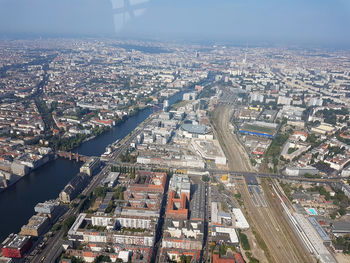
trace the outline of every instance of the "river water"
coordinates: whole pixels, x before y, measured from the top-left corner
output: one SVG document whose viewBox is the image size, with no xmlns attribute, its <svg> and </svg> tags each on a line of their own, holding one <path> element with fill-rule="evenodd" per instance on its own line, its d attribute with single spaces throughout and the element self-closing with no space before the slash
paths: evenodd
<svg viewBox="0 0 350 263">
<path fill-rule="evenodd" d="M 38 202 L 42 202 L 49 199 L 55 199 L 70 179 L 78 173 L 81 163 L 76 162 L 63 159 L 57 159 L 43 166 L 29 174 L 5 191 L 0 193 L 0 243 L 11 233 L 16 233 L 20 231 L 21 226 L 27 223 L 29 218 L 34 214 L 34 207 Z M 122 139 L 133 130 L 152 113 L 152 108 L 146 108 L 110 130 L 94 139 L 84 143 L 73 151 L 85 155 L 94 156 L 98 156 L 105 152 L 105 147 L 118 139 Z M 170 105 L 182 99 L 183 91 L 172 96 L 169 100 Z"/>
</svg>

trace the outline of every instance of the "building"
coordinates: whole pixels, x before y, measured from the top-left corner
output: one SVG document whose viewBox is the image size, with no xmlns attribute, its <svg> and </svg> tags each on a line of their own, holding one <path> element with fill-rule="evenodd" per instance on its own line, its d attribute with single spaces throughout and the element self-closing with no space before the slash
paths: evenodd
<svg viewBox="0 0 350 263">
<path fill-rule="evenodd" d="M 167 237 L 168 236 L 181 239 L 182 238 L 191 238 L 199 240 L 203 239 L 204 229 L 204 225 L 202 221 L 186 220 L 176 220 L 167 218 L 165 222 L 164 229 L 164 234 L 165 232 Z"/>
<path fill-rule="evenodd" d="M 306 174 L 316 175 L 320 172 L 314 167 L 310 166 L 301 167 L 297 166 L 287 166 L 285 170 L 286 175 L 291 176 L 303 176 Z"/>
<path fill-rule="evenodd" d="M 300 142 L 288 141 L 284 146 L 282 149 L 281 154 L 282 157 L 286 160 L 292 160 L 296 158 L 305 152 L 310 149 L 311 146 L 305 143 Z"/>
<path fill-rule="evenodd" d="M 81 174 L 82 173 L 85 173 L 89 175 L 90 176 L 92 176 L 95 171 L 99 168 L 100 164 L 100 159 L 96 157 L 92 157 L 86 162 L 84 164 L 80 169 Z"/>
<path fill-rule="evenodd" d="M 56 216 L 58 212 L 59 202 L 58 202 L 54 200 L 46 201 L 43 203 L 38 203 L 34 208 L 35 212 L 41 214 L 47 215 L 48 217 L 52 218 Z"/>
<path fill-rule="evenodd" d="M 155 228 L 155 220 L 148 217 L 143 217 L 141 216 L 135 217 L 120 216 L 116 218 L 117 226 L 125 228 L 131 228 L 146 229 L 151 230 Z"/>
<path fill-rule="evenodd" d="M 153 247 L 154 243 L 155 236 L 153 232 L 142 233 L 134 232 L 130 232 L 122 234 L 110 233 L 105 232 L 89 231 L 85 231 L 83 234 L 83 238 L 84 242 L 100 242 L 105 243 L 109 242 L 117 244 L 131 245 L 135 245 Z"/>
<path fill-rule="evenodd" d="M 42 235 L 49 227 L 49 219 L 45 216 L 41 216 L 33 215 L 29 220 L 28 224 L 23 226 L 22 226 L 20 234 L 23 235 L 33 236 L 37 237 Z"/>
<path fill-rule="evenodd" d="M 224 242 L 234 244 L 234 245 L 238 245 L 239 244 L 239 240 L 235 229 L 231 227 L 225 227 L 213 225 L 211 234 L 212 236 L 212 240 L 219 242 Z"/>
<path fill-rule="evenodd" d="M 294 221 L 296 225 L 293 227 L 297 228 L 297 233 L 301 236 L 304 243 L 308 249 L 310 253 L 315 254 L 318 260 L 322 263 L 336 263 L 337 261 L 331 253 L 324 244 L 324 241 L 309 220 L 308 220 L 301 214 L 297 213 L 293 213 Z"/>
<path fill-rule="evenodd" d="M 277 104 L 288 105 L 290 105 L 292 101 L 292 98 L 281 96 L 279 96 L 278 99 Z"/>
<path fill-rule="evenodd" d="M 189 196 L 190 194 L 191 184 L 188 175 L 176 174 L 174 174 L 170 181 L 169 186 L 169 190 L 172 190 L 178 193 L 184 193 Z"/>
<path fill-rule="evenodd" d="M 147 171 L 143 170 L 138 170 L 136 173 L 136 177 L 135 179 L 136 183 L 129 186 L 129 192 L 133 192 L 138 193 L 145 192 L 164 193 L 165 186 L 167 178 L 167 177 L 166 173 L 156 172 Z"/>
<path fill-rule="evenodd" d="M 200 257 L 200 250 L 187 250 L 183 249 L 167 248 L 162 248 L 161 251 L 160 257 L 160 261 L 158 262 L 169 262 L 170 259 L 173 262 L 181 262 L 181 258 L 182 256 L 191 257 L 191 261 L 189 262 L 193 263 L 198 262 Z"/>
<path fill-rule="evenodd" d="M 218 141 L 217 140 L 213 140 L 205 139 L 207 140 L 199 139 L 192 139 L 191 142 L 191 146 L 199 153 L 201 157 L 207 160 L 213 160 L 218 165 L 226 165 L 227 160 L 224 153 L 223 152 Z"/>
<path fill-rule="evenodd" d="M 322 135 L 329 135 L 335 133 L 337 129 L 332 125 L 327 123 L 322 123 L 316 127 L 311 128 L 311 132 Z"/>
<path fill-rule="evenodd" d="M 175 174 L 171 179 L 169 184 L 169 188 L 168 203 L 166 211 L 166 216 L 171 218 L 178 219 L 188 219 L 189 213 L 189 206 L 191 186 L 188 175 L 183 175 Z"/>
<path fill-rule="evenodd" d="M 250 102 L 259 102 L 263 103 L 264 99 L 264 95 L 256 93 L 252 93 L 250 96 Z"/>
<path fill-rule="evenodd" d="M 183 100 L 195 100 L 197 96 L 197 93 L 193 92 L 188 92 L 190 93 L 184 93 L 183 96 Z"/>
<path fill-rule="evenodd" d="M 61 202 L 65 203 L 69 203 L 84 189 L 87 184 L 89 180 L 87 179 L 89 179 L 87 175 L 83 173 L 80 173 L 74 177 L 65 187 L 61 193 L 59 194 L 59 198 Z"/>
<path fill-rule="evenodd" d="M 106 187 L 112 188 L 117 184 L 118 178 L 120 174 L 121 173 L 115 172 L 110 172 L 106 178 L 102 181 L 102 185 L 104 185 Z"/>
<path fill-rule="evenodd" d="M 332 233 L 336 236 L 346 235 L 350 234 L 350 222 L 348 221 L 335 221 L 332 226 Z"/>
<path fill-rule="evenodd" d="M 198 240 L 189 238 L 181 238 L 181 239 L 169 237 L 163 237 L 162 242 L 162 248 L 175 248 L 180 249 L 197 250 L 201 250 L 202 248 L 202 240 Z"/>
<path fill-rule="evenodd" d="M 21 162 L 14 160 L 16 161 L 12 162 L 11 166 L 11 170 L 13 174 L 21 176 L 27 175 L 30 170 L 29 167 L 24 164 L 20 163 Z"/>
<path fill-rule="evenodd" d="M 166 212 L 166 216 L 171 218 L 178 219 L 187 219 L 189 214 L 189 210 L 188 206 L 189 198 L 185 193 L 183 193 L 179 195 L 173 190 L 171 190 L 169 194 L 168 203 Z"/>
<path fill-rule="evenodd" d="M 319 235 L 323 241 L 323 242 L 326 246 L 330 246 L 332 242 L 331 241 L 330 237 L 328 235 L 321 226 L 318 222 L 314 217 L 308 217 L 308 219 L 311 224 Z"/>
<path fill-rule="evenodd" d="M 322 106 L 323 102 L 324 101 L 320 98 L 311 98 L 308 102 L 308 107 L 317 106 Z"/>
<path fill-rule="evenodd" d="M 116 219 L 111 216 L 105 215 L 93 215 L 91 218 L 91 224 L 94 226 L 102 226 L 107 228 L 105 229 L 115 229 L 116 223 Z"/>
<path fill-rule="evenodd" d="M 342 185 L 342 190 L 347 197 L 350 198 L 350 186 L 348 185 Z"/>
<path fill-rule="evenodd" d="M 12 258 L 22 258 L 29 249 L 31 248 L 32 244 L 30 238 L 31 237 L 15 234 L 10 234 L 4 241 L 2 244 L 2 252 L 5 257 Z"/>
<path fill-rule="evenodd" d="M 249 228 L 249 224 L 246 219 L 241 210 L 242 209 L 236 208 L 232 208 L 233 219 L 234 223 L 234 227 L 236 228 L 243 229 L 247 229 Z"/>
<path fill-rule="evenodd" d="M 181 131 L 183 136 L 187 138 L 194 138 L 209 139 L 213 139 L 213 136 L 211 132 L 209 127 L 205 125 L 198 125 L 190 124 L 186 123 L 181 125 Z"/>
</svg>

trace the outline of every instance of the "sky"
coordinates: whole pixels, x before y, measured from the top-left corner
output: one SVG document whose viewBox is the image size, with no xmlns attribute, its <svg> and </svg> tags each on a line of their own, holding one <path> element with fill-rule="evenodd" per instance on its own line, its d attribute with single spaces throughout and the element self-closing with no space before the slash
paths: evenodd
<svg viewBox="0 0 350 263">
<path fill-rule="evenodd" d="M 82 36 L 103 37 L 126 37 L 136 39 L 140 38 L 164 40 L 202 41 L 262 44 L 266 43 L 275 44 L 320 45 L 331 46 L 345 46 L 350 47 L 350 0 L 0 0 L 0 36 L 24 35 L 31 36 L 61 36 L 78 37 Z"/>
</svg>

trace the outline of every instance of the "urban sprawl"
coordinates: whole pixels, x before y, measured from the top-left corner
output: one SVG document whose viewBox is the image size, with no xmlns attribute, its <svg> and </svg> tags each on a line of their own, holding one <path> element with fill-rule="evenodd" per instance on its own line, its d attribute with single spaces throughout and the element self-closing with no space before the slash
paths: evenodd
<svg viewBox="0 0 350 263">
<path fill-rule="evenodd" d="M 0 262 L 253 262 L 350 262 L 350 131 L 349 127 L 350 83 L 350 51 L 314 49 L 185 45 L 150 42 L 106 40 L 43 39 L 39 40 L 0 40 L 0 191 L 4 191 L 36 169 L 60 157 L 83 162 L 79 172 L 54 200 L 44 200 L 33 208 L 33 215 L 19 233 L 11 233 L 1 244 Z M 101 156 L 85 156 L 73 152 L 76 147 L 121 125 L 129 118 L 145 110 L 151 111 L 149 117 L 127 136 L 110 144 Z M 181 93 L 181 100 L 171 104 L 171 97 Z"/>
</svg>

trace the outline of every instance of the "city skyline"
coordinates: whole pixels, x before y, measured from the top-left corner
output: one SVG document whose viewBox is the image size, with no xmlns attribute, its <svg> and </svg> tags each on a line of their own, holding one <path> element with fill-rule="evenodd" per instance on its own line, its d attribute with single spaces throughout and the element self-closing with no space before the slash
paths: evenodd
<svg viewBox="0 0 350 263">
<path fill-rule="evenodd" d="M 221 0 L 217 1 L 192 1 L 126 0 L 52 1 L 38 0 L 34 1 L 24 0 L 0 0 L 0 36 L 5 37 L 40 37 L 102 37 L 142 39 L 154 39 L 164 41 L 222 43 L 260 45 L 286 45 L 336 47 L 348 48 L 350 44 L 350 36 L 346 33 L 350 25 L 350 4 L 346 0 L 298 1 L 278 1 L 274 0 L 262 1 L 251 0 L 247 1 L 238 0 L 234 1 Z"/>
</svg>

